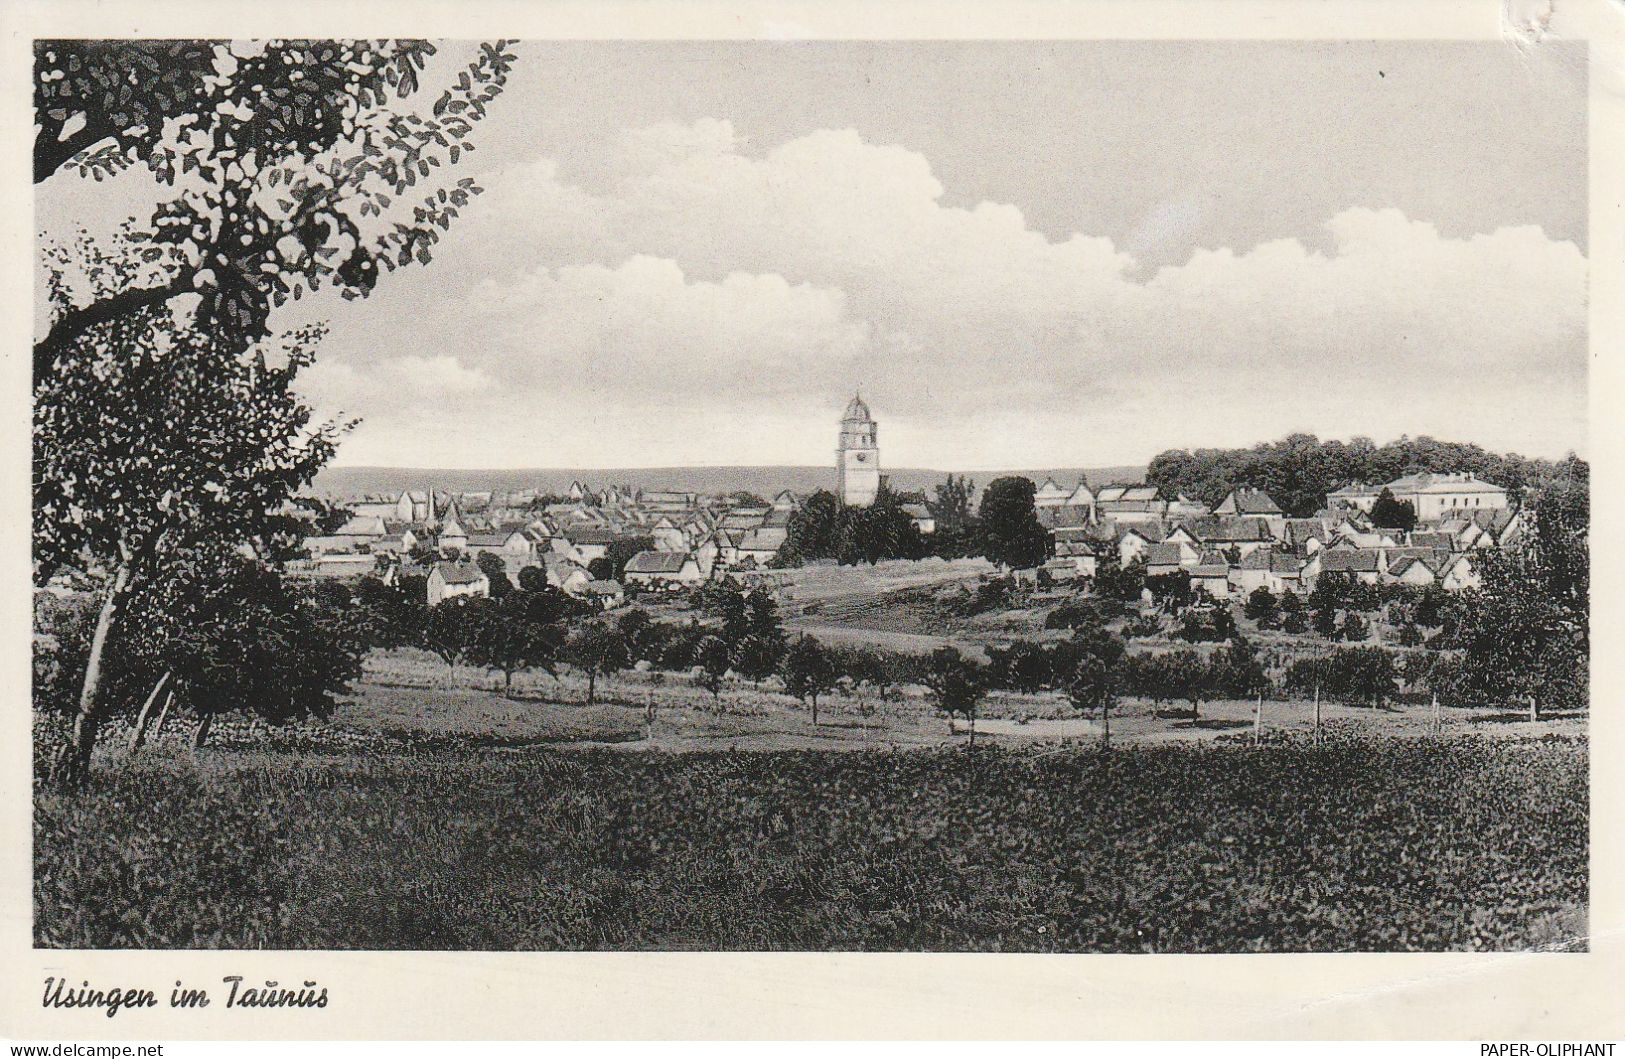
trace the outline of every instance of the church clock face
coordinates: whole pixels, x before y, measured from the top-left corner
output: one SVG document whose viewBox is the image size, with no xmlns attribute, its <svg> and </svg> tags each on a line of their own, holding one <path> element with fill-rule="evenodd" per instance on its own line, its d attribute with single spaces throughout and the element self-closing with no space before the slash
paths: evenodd
<svg viewBox="0 0 1625 1059">
<path fill-rule="evenodd" d="M 855 459 L 860 463 L 867 462 L 868 457 L 866 453 L 855 453 Z"/>
</svg>

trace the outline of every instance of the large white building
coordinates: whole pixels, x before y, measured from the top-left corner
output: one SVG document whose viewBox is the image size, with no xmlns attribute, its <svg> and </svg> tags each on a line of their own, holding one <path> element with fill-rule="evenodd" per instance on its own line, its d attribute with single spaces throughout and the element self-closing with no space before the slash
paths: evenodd
<svg viewBox="0 0 1625 1059">
<path fill-rule="evenodd" d="M 1470 516 L 1473 511 L 1506 509 L 1509 496 L 1504 488 L 1477 478 L 1473 472 L 1445 473 L 1423 473 L 1404 476 L 1380 486 L 1354 483 L 1327 495 L 1328 504 L 1344 503 L 1369 513 L 1384 488 L 1398 501 L 1411 503 L 1417 520 L 1427 522 L 1464 515 Z"/>
<path fill-rule="evenodd" d="M 867 506 L 874 502 L 878 494 L 881 481 L 877 440 L 877 426 L 861 396 L 855 396 L 847 406 L 841 423 L 837 455 L 837 496 L 844 505 Z"/>
</svg>

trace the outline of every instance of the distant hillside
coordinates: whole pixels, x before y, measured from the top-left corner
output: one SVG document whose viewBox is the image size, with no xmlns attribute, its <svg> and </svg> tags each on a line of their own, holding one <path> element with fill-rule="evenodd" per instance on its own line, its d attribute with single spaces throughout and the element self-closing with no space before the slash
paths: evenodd
<svg viewBox="0 0 1625 1059">
<path fill-rule="evenodd" d="M 744 490 L 766 497 L 786 488 L 802 493 L 834 486 L 834 468 L 818 466 L 746 466 L 584 469 L 556 468 L 485 470 L 470 469 L 427 469 L 357 466 L 328 468 L 319 475 L 310 491 L 321 496 L 352 497 L 373 494 L 396 494 L 406 489 L 434 488 L 454 492 L 536 490 L 563 494 L 576 479 L 595 489 L 617 483 L 651 489 L 670 489 L 715 494 Z M 1074 484 L 1082 473 L 1092 485 L 1140 480 L 1146 471 L 1143 465 L 1096 468 L 1053 468 L 1000 472 L 971 472 L 968 476 L 980 486 L 1003 474 L 1021 474 L 1041 483 L 1047 475 L 1064 484 Z M 902 491 L 928 490 L 943 480 L 948 471 L 911 468 L 886 469 L 893 488 Z"/>
</svg>

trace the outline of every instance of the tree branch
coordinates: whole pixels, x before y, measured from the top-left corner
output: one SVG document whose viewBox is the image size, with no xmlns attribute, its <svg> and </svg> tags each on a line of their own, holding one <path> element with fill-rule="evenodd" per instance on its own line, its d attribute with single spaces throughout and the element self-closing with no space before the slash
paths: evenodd
<svg viewBox="0 0 1625 1059">
<path fill-rule="evenodd" d="M 36 386 L 54 374 L 57 358 L 90 328 L 109 321 L 124 313 L 161 304 L 192 289 L 189 277 L 176 279 L 158 287 L 126 289 L 110 297 L 64 312 L 52 325 L 45 338 L 34 345 L 33 356 L 34 382 Z"/>
<path fill-rule="evenodd" d="M 111 130 L 87 125 L 64 141 L 43 127 L 36 136 L 33 157 L 33 182 L 37 184 L 52 176 L 61 166 L 81 152 L 113 134 Z"/>
</svg>

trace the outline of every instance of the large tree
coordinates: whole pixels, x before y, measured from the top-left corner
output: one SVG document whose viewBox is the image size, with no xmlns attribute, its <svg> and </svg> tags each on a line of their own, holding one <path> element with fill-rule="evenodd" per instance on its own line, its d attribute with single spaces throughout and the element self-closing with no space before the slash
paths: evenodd
<svg viewBox="0 0 1625 1059">
<path fill-rule="evenodd" d="M 997 478 L 989 483 L 981 499 L 979 513 L 985 556 L 1000 566 L 1016 568 L 1030 568 L 1041 564 L 1048 554 L 1050 543 L 1049 535 L 1037 519 L 1034 502 L 1035 486 L 1029 478 L 1015 476 Z"/>
<path fill-rule="evenodd" d="M 101 179 L 139 163 L 177 193 L 135 229 L 149 251 L 139 280 L 86 295 L 57 285 L 53 317 L 32 351 L 36 383 L 57 377 L 79 340 L 138 311 L 169 306 L 184 295 L 197 296 L 189 311 L 223 358 L 238 354 L 269 334 L 271 307 L 329 284 L 349 298 L 368 294 L 383 269 L 429 260 L 433 245 L 478 189 L 471 178 L 436 180 L 433 176 L 474 148 L 467 138 L 504 87 L 514 58 L 504 42 L 486 43 L 432 102 L 422 96 L 419 75 L 436 46 L 425 41 L 36 41 L 34 182 L 68 171 Z"/>
<path fill-rule="evenodd" d="M 157 306 L 125 312 L 78 336 L 60 355 L 59 370 L 37 381 L 34 408 L 33 544 L 37 578 L 43 581 L 65 566 L 104 578 L 101 608 L 90 646 L 67 771 L 69 779 L 85 775 L 102 715 L 102 660 L 127 597 L 147 586 L 165 564 L 200 547 L 225 543 L 266 554 L 276 550 L 287 523 L 280 515 L 288 499 L 330 458 L 345 424 L 317 423 L 293 387 L 299 372 L 310 363 L 321 332 L 314 329 L 287 336 L 277 349 L 261 345 L 236 354 L 221 348 L 214 335 L 179 322 Z M 113 289 L 128 274 L 118 267 L 122 259 L 108 253 L 92 276 L 104 289 Z"/>
</svg>

